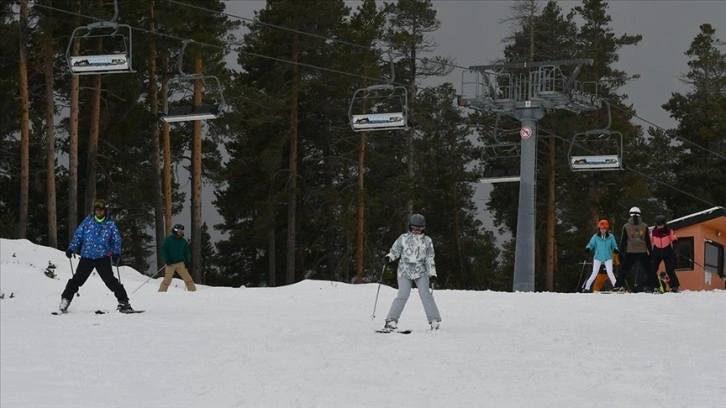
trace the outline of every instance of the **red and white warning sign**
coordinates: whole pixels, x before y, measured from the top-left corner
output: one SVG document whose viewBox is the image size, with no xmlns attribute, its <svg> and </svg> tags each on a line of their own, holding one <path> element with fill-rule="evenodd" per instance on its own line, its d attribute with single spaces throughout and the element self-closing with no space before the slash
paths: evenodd
<svg viewBox="0 0 726 408">
<path fill-rule="evenodd" d="M 523 126 L 520 130 L 520 135 L 523 140 L 529 139 L 532 135 L 532 128 L 531 128 L 527 126 Z"/>
</svg>

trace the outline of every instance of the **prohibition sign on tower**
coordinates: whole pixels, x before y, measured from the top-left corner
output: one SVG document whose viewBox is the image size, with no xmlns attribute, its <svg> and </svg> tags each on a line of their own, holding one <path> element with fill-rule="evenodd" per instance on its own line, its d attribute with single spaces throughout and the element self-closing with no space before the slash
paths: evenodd
<svg viewBox="0 0 726 408">
<path fill-rule="evenodd" d="M 531 128 L 527 126 L 523 126 L 520 130 L 520 135 L 523 140 L 529 139 L 532 135 L 532 128 Z"/>
<path fill-rule="evenodd" d="M 521 122 L 520 134 L 521 138 L 520 183 L 513 284 L 513 291 L 534 292 L 535 273 L 534 269 L 535 251 L 534 243 L 535 229 L 536 141 L 538 120 L 542 118 L 548 109 L 564 109 L 577 113 L 598 109 L 603 105 L 597 95 L 597 84 L 592 82 L 580 82 L 575 79 L 584 64 L 593 64 L 593 59 L 581 59 L 577 60 L 563 60 L 527 63 L 511 63 L 490 65 L 472 66 L 462 74 L 462 95 L 458 97 L 458 105 L 482 111 L 495 112 L 512 116 Z M 574 66 L 568 76 L 561 71 L 561 66 Z"/>
</svg>

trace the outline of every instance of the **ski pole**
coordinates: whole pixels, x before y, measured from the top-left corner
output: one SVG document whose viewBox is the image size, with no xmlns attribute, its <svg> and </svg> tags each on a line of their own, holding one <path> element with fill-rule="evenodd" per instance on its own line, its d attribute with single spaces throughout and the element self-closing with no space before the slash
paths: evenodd
<svg viewBox="0 0 726 408">
<path fill-rule="evenodd" d="M 586 268 L 587 260 L 587 256 L 583 262 L 583 266 L 582 268 L 578 279 L 577 288 L 579 291 L 581 288 L 582 276 L 583 276 L 585 268 Z"/>
<path fill-rule="evenodd" d="M 384 262 L 381 272 L 379 280 L 378 287 L 375 300 L 374 305 L 372 316 L 372 320 L 375 319 L 375 313 L 380 290 L 382 282 L 383 275 L 386 265 Z"/>
<path fill-rule="evenodd" d="M 678 255 L 683 257 L 690 261 L 694 264 L 699 267 L 703 270 L 706 271 L 706 268 L 702 265 L 698 263 L 686 255 L 684 254 L 678 254 Z"/>
<path fill-rule="evenodd" d="M 120 284 L 121 282 L 120 273 L 120 269 L 118 263 L 115 264 L 117 271 L 117 278 L 119 282 Z M 112 264 L 114 264 L 113 262 L 113 258 L 111 258 Z"/>
<path fill-rule="evenodd" d="M 161 270 L 165 268 L 165 265 L 164 265 L 156 271 L 156 273 L 152 275 L 144 282 L 138 287 L 133 291 L 130 293 L 133 294 L 139 289 L 147 283 L 153 278 L 156 277 Z"/>
</svg>

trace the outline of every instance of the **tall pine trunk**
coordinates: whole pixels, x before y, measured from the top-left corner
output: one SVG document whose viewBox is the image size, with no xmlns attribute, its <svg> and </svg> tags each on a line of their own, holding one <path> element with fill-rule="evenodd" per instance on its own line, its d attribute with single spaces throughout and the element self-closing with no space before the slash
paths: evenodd
<svg viewBox="0 0 726 408">
<path fill-rule="evenodd" d="M 406 138 L 407 148 L 407 161 L 408 195 L 406 205 L 407 214 L 406 215 L 405 225 L 408 225 L 408 221 L 413 213 L 414 195 L 414 179 L 415 175 L 414 158 L 414 149 L 415 129 L 412 125 L 407 134 Z M 410 72 L 411 78 L 409 88 L 409 100 L 412 102 L 416 94 L 416 47 L 411 45 Z M 413 122 L 414 112 L 411 102 L 409 103 L 408 110 L 408 118 L 409 122 Z M 417 27 L 414 25 L 411 32 L 416 33 Z"/>
<path fill-rule="evenodd" d="M 17 237 L 21 239 L 27 238 L 27 231 L 29 203 L 29 101 L 27 51 L 27 47 L 26 43 L 28 34 L 27 26 L 28 22 L 28 4 L 27 0 L 20 0 L 19 43 L 19 88 L 21 109 L 20 128 L 21 132 L 20 147 L 20 193 Z"/>
<path fill-rule="evenodd" d="M 78 165 L 79 161 L 78 156 L 79 126 L 79 104 L 80 76 L 72 74 L 71 79 L 70 100 L 69 161 L 69 180 L 68 203 L 68 237 L 69 243 L 78 222 Z M 77 56 L 80 51 L 80 40 L 76 39 L 73 43 L 72 48 L 72 55 Z M 76 11 L 80 13 L 80 1 L 76 1 Z M 80 17 L 75 17 L 76 25 L 80 25 Z"/>
<path fill-rule="evenodd" d="M 43 48 L 43 57 L 45 84 L 46 110 L 45 114 L 46 130 L 46 167 L 47 173 L 46 182 L 48 230 L 48 245 L 54 248 L 58 247 L 57 236 L 57 228 L 55 163 L 56 159 L 55 152 L 55 129 L 54 72 L 53 68 L 54 50 L 54 45 L 52 23 L 47 16 L 44 20 L 45 38 Z M 47 5 L 53 5 L 50 0 Z"/>
<path fill-rule="evenodd" d="M 153 34 L 155 31 L 155 17 L 154 2 L 152 1 L 150 5 L 150 16 L 148 24 L 148 29 L 152 34 L 149 38 L 150 53 L 149 64 L 149 101 L 152 120 L 150 127 L 152 146 L 150 159 L 153 183 L 153 199 L 155 222 L 156 254 L 156 268 L 160 269 L 164 264 L 163 258 L 160 249 L 165 237 L 164 224 L 164 204 L 162 195 L 160 163 L 160 135 L 158 122 L 155 120 L 158 115 L 158 97 L 156 63 L 157 55 L 156 40 Z"/>
<path fill-rule="evenodd" d="M 192 154 L 192 198 L 191 202 L 192 234 L 191 246 L 192 254 L 192 265 L 193 275 L 195 282 L 202 283 L 202 258 L 201 260 L 202 236 L 201 228 L 202 220 L 202 202 L 201 198 L 202 186 L 202 120 L 194 120 L 193 125 Z M 202 85 L 201 81 L 197 79 L 194 85 L 194 95 L 193 102 L 194 106 L 199 106 L 202 102 Z M 194 72 L 197 74 L 201 73 L 203 69 L 202 60 L 200 56 L 195 56 Z"/>
<path fill-rule="evenodd" d="M 93 201 L 96 197 L 96 189 L 97 177 L 96 170 L 99 140 L 100 126 L 101 90 L 101 75 L 93 75 L 93 85 L 92 108 L 90 123 L 90 131 L 88 140 L 87 153 L 86 180 L 84 199 L 84 211 L 90 211 Z"/>
<path fill-rule="evenodd" d="M 365 220 L 365 159 L 367 143 L 367 132 L 360 132 L 358 163 L 358 178 L 357 182 L 358 186 L 357 209 L 356 253 L 356 274 L 355 283 L 363 283 L 364 236 Z"/>
<path fill-rule="evenodd" d="M 298 149 L 298 98 L 299 76 L 299 67 L 297 64 L 299 57 L 298 52 L 299 38 L 296 32 L 293 39 L 291 59 L 293 63 L 292 70 L 290 110 L 290 150 L 289 167 L 288 190 L 288 206 L 287 229 L 286 256 L 286 284 L 291 284 L 295 282 L 295 275 L 296 235 L 296 205 L 297 183 Z"/>
<path fill-rule="evenodd" d="M 170 126 L 169 122 L 162 122 L 163 167 L 163 187 L 164 205 L 165 235 L 170 235 L 172 227 L 172 211 L 171 166 Z M 169 77 L 168 73 L 169 65 L 169 56 L 165 52 L 162 57 L 162 85 L 161 90 L 162 106 L 168 106 L 168 87 Z"/>
</svg>

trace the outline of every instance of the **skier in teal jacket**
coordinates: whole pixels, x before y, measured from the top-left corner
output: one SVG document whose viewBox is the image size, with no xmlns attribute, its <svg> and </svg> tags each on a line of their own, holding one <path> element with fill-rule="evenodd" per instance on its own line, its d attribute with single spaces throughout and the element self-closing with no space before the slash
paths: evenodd
<svg viewBox="0 0 726 408">
<path fill-rule="evenodd" d="M 616 242 L 609 230 L 609 222 L 603 219 L 598 222 L 598 231 L 591 238 L 585 248 L 586 253 L 589 255 L 590 251 L 594 250 L 593 263 L 593 267 L 591 275 L 586 282 L 583 291 L 590 292 L 592 284 L 596 278 L 602 264 L 605 264 L 607 274 L 613 286 L 617 283 L 613 271 L 613 261 L 612 254 L 619 252 Z"/>
</svg>

